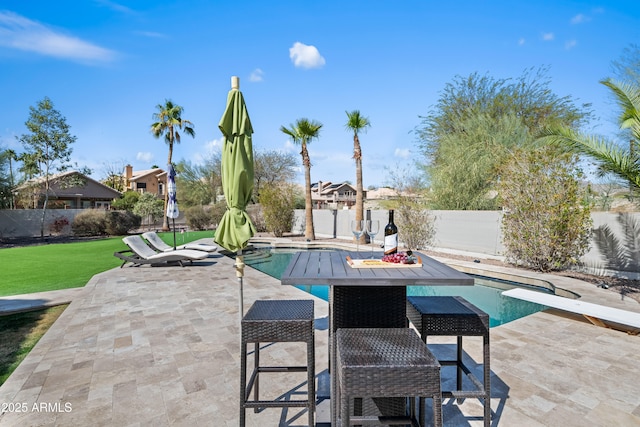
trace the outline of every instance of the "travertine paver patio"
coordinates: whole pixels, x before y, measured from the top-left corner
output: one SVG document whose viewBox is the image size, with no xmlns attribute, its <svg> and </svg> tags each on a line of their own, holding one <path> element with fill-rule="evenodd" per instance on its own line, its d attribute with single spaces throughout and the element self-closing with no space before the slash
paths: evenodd
<svg viewBox="0 0 640 427">
<path fill-rule="evenodd" d="M 238 426 L 239 340 L 238 289 L 232 260 L 218 255 L 188 267 L 148 267 L 115 269 L 95 276 L 86 286 L 0 390 L 0 405 L 9 410 L 0 416 L 0 426 L 77 426 L 81 425 L 126 426 Z M 574 317 L 543 312 L 492 329 L 491 341 L 493 426 L 640 426 L 640 384 L 635 375 L 640 347 L 640 337 L 591 325 Z M 248 267 L 245 279 L 245 309 L 258 298 L 314 298 Z M 602 289 L 570 279 L 553 277 L 559 287 L 578 288 L 586 300 L 640 312 L 639 305 Z M 307 418 L 297 410 L 268 409 L 257 414 L 247 410 L 249 426 L 303 426 Z M 461 406 L 447 400 L 444 412 L 446 426 L 480 425 L 481 404 L 468 399 Z M 317 373 L 327 369 L 327 302 L 316 299 Z M 265 349 L 276 364 L 278 360 L 304 362 L 303 344 L 275 344 Z M 262 382 L 262 389 L 284 394 L 304 384 L 304 374 L 282 382 L 280 375 Z M 479 359 L 480 340 L 469 339 L 465 350 Z M 444 340 L 433 346 L 438 351 L 450 351 L 450 347 Z"/>
</svg>

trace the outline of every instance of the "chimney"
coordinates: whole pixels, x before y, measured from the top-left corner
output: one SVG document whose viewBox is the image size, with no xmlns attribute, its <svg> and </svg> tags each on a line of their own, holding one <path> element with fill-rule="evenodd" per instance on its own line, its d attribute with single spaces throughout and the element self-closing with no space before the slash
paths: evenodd
<svg viewBox="0 0 640 427">
<path fill-rule="evenodd" d="M 125 167 L 125 177 L 127 181 L 130 180 L 133 174 L 133 169 L 131 165 L 129 164 L 128 163 Z"/>
<path fill-rule="evenodd" d="M 317 190 L 318 194 L 321 194 L 322 193 L 323 185 L 322 181 L 319 180 L 317 184 Z"/>
</svg>

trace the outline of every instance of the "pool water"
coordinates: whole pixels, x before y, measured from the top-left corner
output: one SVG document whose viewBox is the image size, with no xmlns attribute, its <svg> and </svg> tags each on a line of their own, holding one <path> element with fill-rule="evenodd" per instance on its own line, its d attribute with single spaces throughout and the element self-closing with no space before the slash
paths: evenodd
<svg viewBox="0 0 640 427">
<path fill-rule="evenodd" d="M 548 307 L 541 305 L 503 296 L 502 291 L 517 287 L 532 288 L 528 285 L 481 276 L 469 275 L 475 278 L 475 286 L 407 286 L 407 295 L 414 296 L 461 296 L 490 315 L 490 327 L 495 327 L 540 311 Z M 244 260 L 245 264 L 273 277 L 279 279 L 291 260 L 292 255 L 301 250 L 297 248 L 257 248 L 245 253 Z M 298 288 L 324 300 L 328 301 L 329 285 L 306 285 L 300 284 Z"/>
</svg>

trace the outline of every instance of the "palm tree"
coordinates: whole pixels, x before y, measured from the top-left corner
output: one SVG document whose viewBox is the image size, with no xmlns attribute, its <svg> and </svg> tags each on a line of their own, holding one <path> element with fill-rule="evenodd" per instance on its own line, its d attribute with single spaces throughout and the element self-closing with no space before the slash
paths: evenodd
<svg viewBox="0 0 640 427">
<path fill-rule="evenodd" d="M 302 162 L 305 169 L 305 238 L 308 240 L 315 240 L 315 235 L 313 221 L 311 191 L 311 183 L 310 172 L 311 164 L 307 148 L 307 145 L 314 139 L 319 137 L 319 131 L 323 125 L 316 121 L 311 121 L 305 117 L 297 120 L 295 124 L 291 124 L 289 128 L 281 126 L 280 130 L 291 138 L 294 143 L 301 146 L 301 150 Z"/>
<path fill-rule="evenodd" d="M 359 110 L 354 110 L 350 112 L 346 112 L 348 120 L 344 127 L 348 130 L 353 131 L 353 159 L 355 160 L 356 168 L 356 203 L 355 220 L 364 220 L 364 203 L 363 192 L 362 165 L 362 152 L 358 134 L 361 130 L 365 132 L 371 125 L 369 119 L 366 117 L 362 116 Z M 363 242 L 365 237 L 364 234 L 360 238 Z"/>
<path fill-rule="evenodd" d="M 630 143 L 628 149 L 601 137 L 585 135 L 566 126 L 555 126 L 544 129 L 540 137 L 541 141 L 560 145 L 580 154 L 586 155 L 599 162 L 599 170 L 601 174 L 611 173 L 621 178 L 629 183 L 632 190 L 636 192 L 640 191 L 640 85 L 614 81 L 610 79 L 606 79 L 599 82 L 611 89 L 621 110 L 619 120 L 620 128 L 629 132 L 630 136 Z"/>
<path fill-rule="evenodd" d="M 165 100 L 165 104 L 158 104 L 156 107 L 158 111 L 153 114 L 153 119 L 157 121 L 151 125 L 151 131 L 155 138 L 160 138 L 163 134 L 165 141 L 169 147 L 168 158 L 167 165 L 172 163 L 173 143 L 180 143 L 181 137 L 179 130 L 185 130 L 183 132 L 195 138 L 195 132 L 193 128 L 193 124 L 188 120 L 182 119 L 181 115 L 183 111 L 183 107 L 176 105 L 170 100 Z M 167 216 L 164 215 L 162 231 L 168 231 L 169 229 Z M 168 193 L 165 188 L 164 195 L 164 208 L 165 214 L 168 201 Z"/>
</svg>

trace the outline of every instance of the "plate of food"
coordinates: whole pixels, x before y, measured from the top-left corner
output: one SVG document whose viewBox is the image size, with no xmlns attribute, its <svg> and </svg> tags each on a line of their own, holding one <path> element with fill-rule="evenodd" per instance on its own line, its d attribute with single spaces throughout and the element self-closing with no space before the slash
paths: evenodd
<svg viewBox="0 0 640 427">
<path fill-rule="evenodd" d="M 385 255 L 380 259 L 353 259 L 349 256 L 345 257 L 348 263 L 352 268 L 397 268 L 418 267 L 422 267 L 421 257 L 414 256 L 410 250 L 406 252 L 398 252 L 394 254 Z"/>
</svg>

